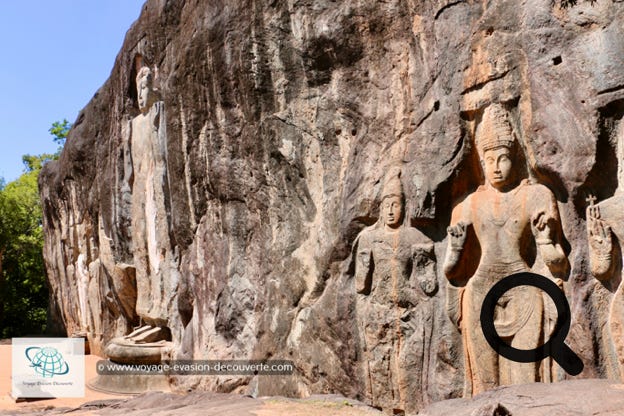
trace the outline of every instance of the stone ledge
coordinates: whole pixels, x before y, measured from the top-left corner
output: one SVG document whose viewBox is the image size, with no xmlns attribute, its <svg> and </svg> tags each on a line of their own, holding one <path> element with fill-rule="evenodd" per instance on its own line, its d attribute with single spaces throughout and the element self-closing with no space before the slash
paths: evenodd
<svg viewBox="0 0 624 416">
<path fill-rule="evenodd" d="M 624 414 L 624 384 L 618 384 L 612 381 L 599 379 L 587 379 L 583 380 L 570 380 L 550 384 L 538 383 L 500 387 L 490 391 L 485 392 L 470 399 L 453 399 L 435 403 L 425 408 L 419 415 L 432 416 L 452 415 L 457 416 L 503 416 L 507 415 L 536 416 L 584 416 L 589 415 L 612 416 Z"/>
</svg>

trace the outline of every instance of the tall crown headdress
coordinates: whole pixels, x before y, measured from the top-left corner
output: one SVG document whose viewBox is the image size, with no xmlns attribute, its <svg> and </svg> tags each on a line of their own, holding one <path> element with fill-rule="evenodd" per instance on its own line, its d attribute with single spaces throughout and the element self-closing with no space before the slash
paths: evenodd
<svg viewBox="0 0 624 416">
<path fill-rule="evenodd" d="M 396 167 L 390 170 L 386 176 L 382 190 L 382 194 L 381 197 L 383 201 L 386 197 L 395 196 L 404 197 L 404 193 L 402 184 L 401 179 L 401 172 L 400 168 Z"/>
<path fill-rule="evenodd" d="M 514 144 L 515 138 L 507 112 L 498 104 L 493 104 L 485 108 L 482 119 L 475 132 L 477 150 L 481 158 L 486 151 L 501 147 L 511 148 Z"/>
</svg>

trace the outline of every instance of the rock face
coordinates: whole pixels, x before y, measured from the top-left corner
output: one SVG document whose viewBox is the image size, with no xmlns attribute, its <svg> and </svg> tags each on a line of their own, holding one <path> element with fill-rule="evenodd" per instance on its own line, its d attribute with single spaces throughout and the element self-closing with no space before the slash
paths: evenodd
<svg viewBox="0 0 624 416">
<path fill-rule="evenodd" d="M 570 380 L 547 385 L 537 383 L 521 385 L 500 387 L 482 394 L 471 399 L 453 399 L 433 404 L 424 409 L 419 415 L 428 416 L 443 416 L 451 414 L 458 416 L 509 416 L 513 415 L 534 416 L 574 416 L 595 415 L 614 416 L 622 414 L 622 408 L 624 404 L 624 385 L 602 380 Z"/>
<path fill-rule="evenodd" d="M 159 311 L 150 325 L 166 325 L 170 333 L 172 358 L 217 359 L 292 359 L 298 370 L 291 376 L 258 377 L 238 376 L 171 378 L 172 387 L 304 396 L 313 393 L 335 392 L 373 402 L 366 390 L 362 336 L 361 294 L 357 293 L 351 252 L 357 235 L 379 220 L 384 178 L 391 169 L 401 169 L 405 221 L 434 246 L 430 255 L 439 289 L 424 298 L 432 312 L 413 326 L 423 332 L 407 364 L 414 365 L 423 397 L 400 404 L 407 409 L 462 394 L 464 379 L 462 339 L 446 308 L 454 299 L 442 268 L 452 210 L 484 181 L 473 137 L 485 108 L 495 103 L 507 109 L 530 179 L 550 189 L 556 199 L 564 238 L 562 246 L 571 267 L 564 287 L 572 308 L 572 329 L 566 342 L 586 363 L 581 377 L 619 377 L 617 354 L 611 339 L 610 304 L 619 282 L 620 268 L 598 281 L 590 271 L 585 212 L 589 193 L 601 201 L 613 196 L 618 183 L 617 133 L 624 113 L 624 2 L 606 0 L 561 10 L 549 0 L 431 1 L 183 1 L 149 0 L 127 36 L 110 77 L 76 120 L 60 159 L 45 166 L 40 178 L 46 244 L 44 252 L 51 289 L 51 318 L 67 334 L 86 333 L 94 353 L 102 353 L 108 342 L 142 324 L 144 311 Z M 161 146 L 150 162 L 132 146 L 132 125 L 140 114 L 135 76 L 142 67 L 151 67 L 163 112 L 156 127 Z M 151 213 L 154 234 L 136 232 L 136 212 Z M 398 355 L 396 336 L 379 334 L 380 347 Z M 136 291 L 144 276 L 166 283 L 158 290 Z M 143 161 L 154 168 L 150 188 L 137 168 Z M 379 353 L 372 364 L 390 366 L 392 360 Z M 418 349 L 427 349 L 426 365 Z M 387 329 L 380 318 L 372 324 Z"/>
</svg>

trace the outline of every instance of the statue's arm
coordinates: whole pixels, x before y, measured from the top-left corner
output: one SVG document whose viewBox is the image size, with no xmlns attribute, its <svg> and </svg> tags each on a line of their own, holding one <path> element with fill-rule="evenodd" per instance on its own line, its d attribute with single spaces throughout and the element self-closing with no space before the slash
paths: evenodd
<svg viewBox="0 0 624 416">
<path fill-rule="evenodd" d="M 438 286 L 436 268 L 436 257 L 433 243 L 426 242 L 428 243 L 417 243 L 412 246 L 412 260 L 413 264 L 410 279 L 414 290 L 418 285 L 427 296 L 432 296 L 436 293 Z"/>
<path fill-rule="evenodd" d="M 551 272 L 556 277 L 566 276 L 569 269 L 569 263 L 560 242 L 561 238 L 561 224 L 557 204 L 553 194 L 547 187 L 540 186 L 542 194 L 548 197 L 542 206 L 537 206 L 531 218 L 531 226 L 532 230 L 538 250 L 544 262 Z M 540 197 L 534 200 L 539 201 Z"/>
<path fill-rule="evenodd" d="M 463 205 L 459 204 L 453 211 L 451 218 L 451 224 L 447 229 L 448 245 L 443 267 L 444 272 L 448 280 L 453 284 L 458 284 L 464 278 L 463 273 L 464 254 L 468 227 L 468 222 L 463 216 Z"/>
<path fill-rule="evenodd" d="M 587 220 L 587 231 L 589 250 L 589 259 L 591 272 L 598 280 L 604 280 L 608 279 L 612 276 L 614 263 L 612 259 L 613 253 L 613 243 L 611 235 L 611 229 L 601 217 L 600 209 L 598 205 L 592 205 L 587 208 L 586 216 Z"/>
<path fill-rule="evenodd" d="M 356 292 L 359 293 L 366 294 L 370 293 L 372 282 L 372 273 L 374 265 L 372 250 L 368 237 L 364 231 L 355 241 L 352 255 L 355 265 L 355 278 Z"/>
</svg>

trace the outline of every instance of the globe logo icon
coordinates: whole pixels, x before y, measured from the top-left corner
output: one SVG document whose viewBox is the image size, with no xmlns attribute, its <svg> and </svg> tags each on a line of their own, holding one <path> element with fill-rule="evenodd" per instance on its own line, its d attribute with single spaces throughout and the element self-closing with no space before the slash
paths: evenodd
<svg viewBox="0 0 624 416">
<path fill-rule="evenodd" d="M 36 372 L 44 377 L 52 377 L 55 375 L 63 375 L 69 373 L 69 367 L 62 355 L 56 348 L 50 347 L 30 347 L 25 350 L 25 354 L 27 358 Z"/>
</svg>

